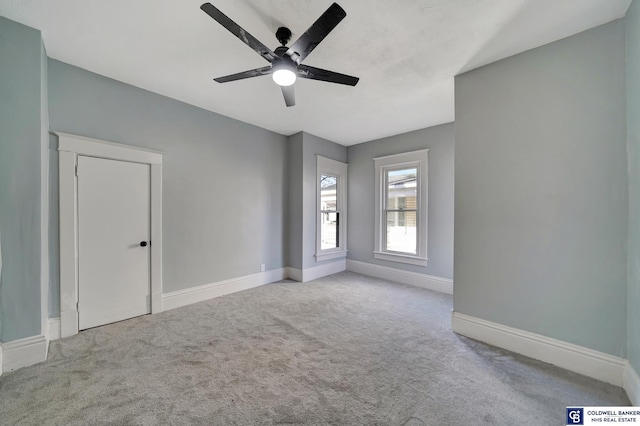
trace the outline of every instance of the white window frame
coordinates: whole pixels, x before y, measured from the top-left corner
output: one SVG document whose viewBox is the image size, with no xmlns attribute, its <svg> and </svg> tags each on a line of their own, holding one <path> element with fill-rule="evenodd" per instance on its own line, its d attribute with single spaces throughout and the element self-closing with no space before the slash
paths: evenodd
<svg viewBox="0 0 640 426">
<path fill-rule="evenodd" d="M 316 250 L 315 254 L 316 262 L 333 259 L 346 257 L 347 253 L 347 188 L 348 164 L 344 163 L 318 155 L 316 155 L 317 164 L 316 193 Z M 320 183 L 322 175 L 329 175 L 337 177 L 337 211 L 339 212 L 338 243 L 338 247 L 321 250 L 321 190 Z"/>
<path fill-rule="evenodd" d="M 427 252 L 428 206 L 428 149 L 374 158 L 376 186 L 375 199 L 375 237 L 374 258 L 389 261 L 422 266 L 427 266 L 428 259 Z M 386 245 L 385 207 L 386 199 L 386 172 L 407 167 L 417 167 L 417 199 L 416 203 L 417 209 L 416 228 L 417 242 L 417 254 L 413 255 L 388 251 L 385 249 Z"/>
</svg>

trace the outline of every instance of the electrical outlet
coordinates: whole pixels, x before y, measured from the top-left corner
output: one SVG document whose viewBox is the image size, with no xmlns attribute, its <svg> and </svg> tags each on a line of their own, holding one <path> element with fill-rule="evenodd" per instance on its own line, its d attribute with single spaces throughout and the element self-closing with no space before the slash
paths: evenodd
<svg viewBox="0 0 640 426">
<path fill-rule="evenodd" d="M 261 272 L 265 272 L 266 266 L 265 264 L 261 264 L 260 266 L 260 270 Z"/>
</svg>

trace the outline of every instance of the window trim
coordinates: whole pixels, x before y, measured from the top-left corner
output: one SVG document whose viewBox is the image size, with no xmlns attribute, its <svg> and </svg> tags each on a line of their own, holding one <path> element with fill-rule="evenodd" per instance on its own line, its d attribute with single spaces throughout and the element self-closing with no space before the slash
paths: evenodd
<svg viewBox="0 0 640 426">
<path fill-rule="evenodd" d="M 421 266 L 427 266 L 428 259 L 427 254 L 428 208 L 428 149 L 374 158 L 376 187 L 375 196 L 375 239 L 373 255 L 377 259 Z M 417 214 L 416 223 L 417 251 L 416 255 L 395 252 L 386 250 L 385 245 L 386 228 L 384 219 L 385 213 L 386 187 L 385 187 L 387 171 L 396 170 L 405 167 L 417 167 Z"/>
<path fill-rule="evenodd" d="M 347 189 L 348 165 L 344 163 L 318 155 L 316 155 L 317 170 L 316 177 L 316 247 L 315 256 L 316 262 L 339 258 L 343 258 L 347 256 Z M 320 181 L 322 175 L 329 175 L 337 177 L 337 203 L 336 210 L 339 215 L 338 235 L 339 235 L 338 247 L 321 250 L 321 194 Z"/>
</svg>

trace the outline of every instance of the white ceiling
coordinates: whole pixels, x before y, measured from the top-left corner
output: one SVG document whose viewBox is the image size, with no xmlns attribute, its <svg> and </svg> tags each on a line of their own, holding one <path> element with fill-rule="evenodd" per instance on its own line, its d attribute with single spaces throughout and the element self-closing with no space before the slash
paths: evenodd
<svg viewBox="0 0 640 426">
<path fill-rule="evenodd" d="M 300 79 L 295 85 L 297 106 L 286 108 L 279 87 L 267 76 L 221 84 L 214 82 L 212 78 L 268 65 L 266 61 L 198 8 L 204 0 L 0 0 L 0 15 L 41 30 L 48 56 L 99 74 L 286 135 L 304 131 L 345 145 L 349 145 L 453 121 L 454 117 L 453 75 L 623 17 L 632 0 L 337 0 L 348 15 L 305 60 L 305 64 L 361 77 L 356 87 Z M 293 32 L 292 43 L 328 8 L 332 1 L 268 0 L 210 0 L 214 5 L 254 36 L 272 49 L 279 45 L 274 35 L 278 26 L 288 26 Z"/>
</svg>

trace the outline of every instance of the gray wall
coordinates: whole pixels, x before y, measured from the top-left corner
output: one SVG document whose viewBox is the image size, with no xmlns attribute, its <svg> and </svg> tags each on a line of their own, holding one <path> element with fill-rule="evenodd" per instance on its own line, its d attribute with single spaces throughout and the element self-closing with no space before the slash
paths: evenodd
<svg viewBox="0 0 640 426">
<path fill-rule="evenodd" d="M 625 356 L 626 338 L 626 308 L 627 182 L 626 163 L 624 26 L 617 21 L 498 62 L 456 77 L 455 239 L 454 308 L 458 312 L 587 347 L 617 356 Z"/>
<path fill-rule="evenodd" d="M 49 169 L 50 157 L 49 148 L 50 144 L 48 98 L 48 59 L 44 44 L 41 38 L 40 47 L 41 64 L 40 87 L 41 121 L 40 136 L 40 143 L 41 211 L 40 217 L 41 223 L 40 235 L 41 239 L 40 259 L 41 263 L 40 278 L 40 285 L 41 327 L 43 332 L 48 329 L 49 307 L 49 292 L 51 271 L 50 269 L 49 248 L 50 200 Z"/>
<path fill-rule="evenodd" d="M 41 275 L 41 236 L 41 140 L 42 135 L 41 96 L 42 49 L 40 32 L 4 18 L 0 17 L 0 216 L 0 241 L 2 248 L 2 269 L 0 279 L 0 340 L 8 341 L 41 334 Z"/>
<path fill-rule="evenodd" d="M 288 146 L 288 157 L 287 164 L 289 184 L 288 185 L 288 236 L 289 240 L 288 249 L 288 266 L 298 269 L 302 269 L 303 247 L 303 233 L 302 229 L 303 217 L 301 213 L 303 209 L 303 133 L 300 132 L 289 137 Z"/>
<path fill-rule="evenodd" d="M 329 260 L 320 262 L 316 262 L 315 255 L 316 246 L 317 190 L 318 186 L 317 177 L 317 155 L 346 163 L 347 161 L 347 149 L 343 146 L 307 133 L 303 131 L 303 207 L 302 211 L 303 217 L 303 256 L 302 260 L 304 270 L 305 269 L 333 262 L 340 260 Z"/>
<path fill-rule="evenodd" d="M 638 78 L 640 74 L 640 5 L 638 1 L 632 2 L 626 18 L 626 37 L 627 67 L 626 71 L 627 81 L 627 119 L 628 141 L 629 191 L 629 234 L 628 273 L 628 296 L 627 300 L 628 320 L 628 359 L 636 371 L 640 373 L 640 309 L 637 309 L 640 305 L 640 82 Z"/>
<path fill-rule="evenodd" d="M 453 278 L 453 228 L 454 206 L 454 127 L 452 123 L 442 125 L 348 147 L 349 177 L 349 216 L 348 229 L 349 259 L 446 278 Z M 428 267 L 423 267 L 373 259 L 374 242 L 375 180 L 374 158 L 389 155 L 419 150 L 429 148 L 428 180 Z"/>
<path fill-rule="evenodd" d="M 333 260 L 319 262 L 315 261 L 316 237 L 316 219 L 317 173 L 316 154 L 346 163 L 346 148 L 333 142 L 315 136 L 305 132 L 300 132 L 289 137 L 289 159 L 288 163 L 289 181 L 289 266 L 298 269 L 306 269 L 337 261 Z"/>
<path fill-rule="evenodd" d="M 163 277 L 164 293 L 260 272 L 261 262 L 270 270 L 285 267 L 286 231 L 285 227 L 287 138 L 283 136 L 122 83 L 55 60 L 49 60 L 49 102 L 51 129 L 111 141 L 164 151 L 163 186 L 163 232 L 164 244 Z M 53 238 L 57 231 L 52 229 L 50 234 Z M 60 303 L 53 299 L 52 307 Z M 57 312 L 51 312 L 49 316 L 57 316 Z M 52 287 L 59 287 L 57 280 Z"/>
</svg>

